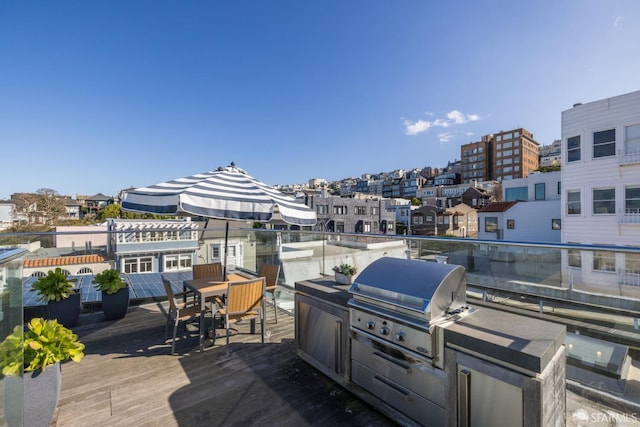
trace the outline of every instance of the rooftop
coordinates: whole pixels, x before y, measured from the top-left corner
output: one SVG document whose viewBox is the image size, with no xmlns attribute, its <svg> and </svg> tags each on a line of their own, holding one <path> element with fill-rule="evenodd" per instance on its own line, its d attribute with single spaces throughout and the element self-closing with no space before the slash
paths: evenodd
<svg viewBox="0 0 640 427">
<path fill-rule="evenodd" d="M 164 343 L 165 302 L 154 302 L 130 308 L 126 318 L 116 321 L 104 321 L 101 313 L 82 316 L 74 330 L 86 346 L 85 357 L 80 363 L 66 362 L 62 367 L 62 392 L 52 426 L 119 426 L 142 425 L 183 426 L 202 424 L 218 426 L 241 425 L 322 426 L 391 426 L 395 423 L 297 357 L 294 335 L 294 318 L 283 311 L 275 324 L 272 310 L 267 310 L 265 345 L 261 345 L 259 335 L 249 334 L 249 323 L 238 325 L 238 333 L 232 336 L 227 355 L 224 338 L 218 338 L 214 344 L 209 339 L 204 352 L 198 352 L 197 325 L 188 325 L 190 336 L 176 343 L 176 355 L 170 355 L 170 343 Z M 622 419 L 632 417 L 598 402 L 597 396 L 584 397 L 567 390 L 567 426 L 588 425 L 580 422 L 580 415 L 588 414 L 591 420 Z"/>
</svg>

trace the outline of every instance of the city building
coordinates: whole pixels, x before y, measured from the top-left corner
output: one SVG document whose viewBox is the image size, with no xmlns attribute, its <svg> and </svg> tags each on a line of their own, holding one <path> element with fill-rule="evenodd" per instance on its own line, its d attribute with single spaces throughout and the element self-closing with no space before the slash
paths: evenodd
<svg viewBox="0 0 640 427">
<path fill-rule="evenodd" d="M 386 209 L 386 199 L 377 196 L 355 193 L 353 197 L 341 197 L 324 194 L 311 196 L 309 205 L 315 209 L 318 223 L 317 227 L 322 230 L 334 232 L 386 234 L 395 234 L 395 224 L 396 214 L 395 210 L 391 211 Z"/>
<path fill-rule="evenodd" d="M 562 193 L 561 197 L 562 243 L 571 243 L 620 246 L 640 246 L 640 91 L 621 95 L 583 104 L 575 104 L 572 108 L 562 112 Z M 576 251 L 568 254 L 566 273 L 572 277 L 574 285 L 586 287 L 593 283 L 600 283 L 609 293 L 613 288 L 619 295 L 627 295 L 640 285 L 640 255 L 608 252 L 603 250 L 595 251 Z"/>
<path fill-rule="evenodd" d="M 465 144 L 461 146 L 462 176 L 462 182 L 467 183 L 477 181 L 495 180 L 500 181 L 524 177 L 539 168 L 539 143 L 534 140 L 532 133 L 522 127 L 483 136 L 480 141 Z"/>
</svg>

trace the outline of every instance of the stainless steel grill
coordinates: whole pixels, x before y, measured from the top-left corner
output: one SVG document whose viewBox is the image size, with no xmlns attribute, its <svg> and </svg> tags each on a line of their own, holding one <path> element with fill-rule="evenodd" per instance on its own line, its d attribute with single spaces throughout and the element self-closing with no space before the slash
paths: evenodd
<svg viewBox="0 0 640 427">
<path fill-rule="evenodd" d="M 431 425 L 444 425 L 445 408 L 446 373 L 442 370 L 444 350 L 443 331 L 437 326 L 451 322 L 467 314 L 465 269 L 461 266 L 422 261 L 391 258 L 382 258 L 372 263 L 362 271 L 350 288 L 351 298 L 348 302 L 352 343 L 352 381 L 390 404 L 416 420 L 430 420 Z"/>
</svg>

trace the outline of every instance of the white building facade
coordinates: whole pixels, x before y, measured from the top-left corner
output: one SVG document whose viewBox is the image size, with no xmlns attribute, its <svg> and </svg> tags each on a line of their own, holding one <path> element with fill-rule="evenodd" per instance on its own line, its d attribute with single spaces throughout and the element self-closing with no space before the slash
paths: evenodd
<svg viewBox="0 0 640 427">
<path fill-rule="evenodd" d="M 562 242 L 594 245 L 629 246 L 640 247 L 640 91 L 630 93 L 585 104 L 578 104 L 562 113 Z M 629 253 L 615 253 L 604 250 L 577 251 L 567 254 L 568 272 L 574 283 L 608 293 L 613 289 L 620 295 L 633 295 L 640 284 L 640 255 Z"/>
</svg>

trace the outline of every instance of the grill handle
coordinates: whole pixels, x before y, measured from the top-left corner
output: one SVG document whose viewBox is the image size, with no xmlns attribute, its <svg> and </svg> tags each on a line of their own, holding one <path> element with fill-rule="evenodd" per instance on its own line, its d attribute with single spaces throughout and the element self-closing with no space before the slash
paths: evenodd
<svg viewBox="0 0 640 427">
<path fill-rule="evenodd" d="M 372 354 L 386 362 L 388 362 L 387 364 L 394 368 L 402 370 L 406 374 L 411 373 L 411 369 L 409 365 L 393 357 L 381 352 L 376 351 Z"/>
</svg>

